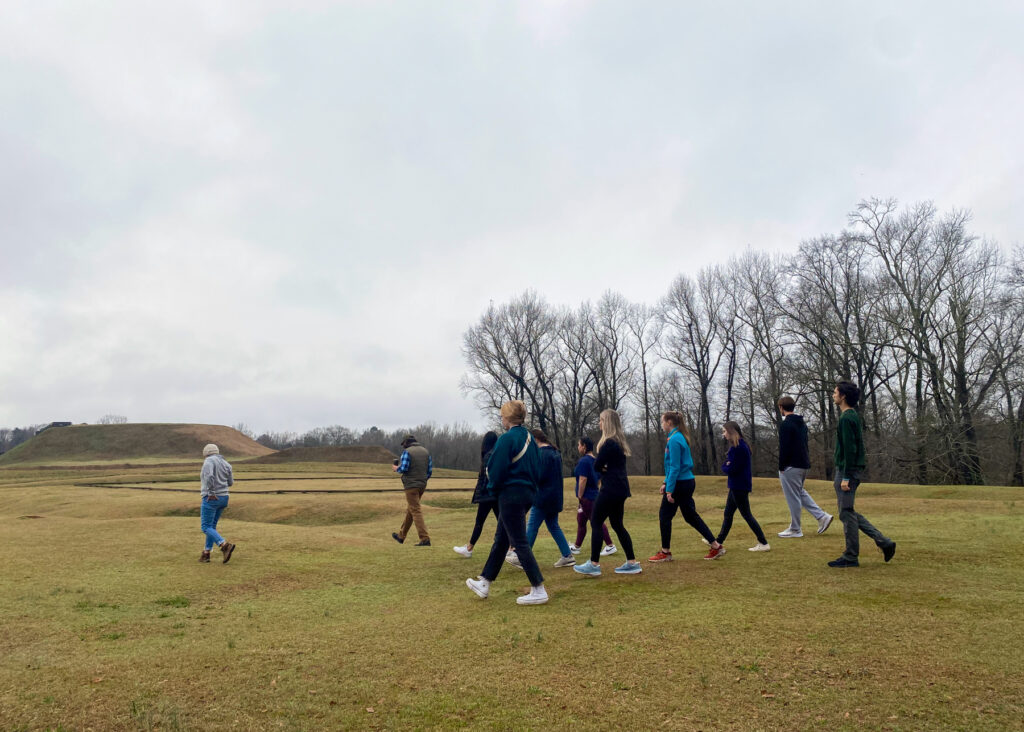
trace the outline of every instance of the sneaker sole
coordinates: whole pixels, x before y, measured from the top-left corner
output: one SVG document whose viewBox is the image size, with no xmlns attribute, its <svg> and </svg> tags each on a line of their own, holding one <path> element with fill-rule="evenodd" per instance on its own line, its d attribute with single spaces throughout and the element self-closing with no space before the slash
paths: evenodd
<svg viewBox="0 0 1024 732">
<path fill-rule="evenodd" d="M 614 572 L 621 575 L 633 575 L 642 573 L 642 568 L 636 568 L 634 569 L 620 571 L 619 569 L 615 569 Z"/>
<path fill-rule="evenodd" d="M 803 533 L 797 534 L 786 534 L 780 533 L 776 535 L 780 538 L 803 538 Z M 821 534 L 821 531 L 817 532 Z"/>
<path fill-rule="evenodd" d="M 576 573 L 581 575 L 585 577 L 597 577 L 601 576 L 601 573 L 595 573 L 581 572 L 575 569 L 573 570 L 577 572 Z"/>
<path fill-rule="evenodd" d="M 571 563 L 557 563 L 557 562 L 552 566 L 555 568 L 559 568 L 570 567 L 575 566 L 575 562 Z"/>
<path fill-rule="evenodd" d="M 517 605 L 537 605 L 546 604 L 549 598 L 545 598 L 541 600 L 524 600 L 521 598 L 517 598 Z"/>
<path fill-rule="evenodd" d="M 674 560 L 673 559 L 672 557 L 668 557 L 660 559 L 649 558 L 648 561 L 652 563 L 660 563 L 670 561 Z"/>
<path fill-rule="evenodd" d="M 824 525 L 819 527 L 817 531 L 818 534 L 822 534 L 826 532 L 834 519 L 834 515 L 830 516 Z"/>
</svg>

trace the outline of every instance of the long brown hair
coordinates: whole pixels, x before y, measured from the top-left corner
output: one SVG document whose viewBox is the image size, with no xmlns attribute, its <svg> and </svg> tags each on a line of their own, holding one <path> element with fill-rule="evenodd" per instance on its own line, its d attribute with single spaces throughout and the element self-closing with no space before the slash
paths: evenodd
<svg viewBox="0 0 1024 732">
<path fill-rule="evenodd" d="M 739 442 L 743 439 L 743 434 L 740 425 L 734 421 L 728 421 L 723 424 L 723 426 L 729 436 L 727 439 L 733 447 L 738 446 Z"/>
<path fill-rule="evenodd" d="M 602 436 L 597 446 L 598 453 L 602 446 L 607 440 L 612 439 L 619 443 L 626 457 L 631 457 L 631 452 L 618 412 L 612 409 L 607 409 L 601 412 L 600 417 L 604 423 L 602 430 Z"/>
<path fill-rule="evenodd" d="M 685 415 L 679 411 L 667 411 L 662 414 L 662 420 L 668 422 L 680 432 L 684 437 L 688 444 L 692 442 L 691 435 Z"/>
</svg>

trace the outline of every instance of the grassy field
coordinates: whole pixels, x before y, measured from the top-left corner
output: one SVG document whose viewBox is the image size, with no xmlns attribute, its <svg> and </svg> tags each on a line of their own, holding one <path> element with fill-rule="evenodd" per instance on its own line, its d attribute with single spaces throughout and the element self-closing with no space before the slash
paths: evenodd
<svg viewBox="0 0 1024 732">
<path fill-rule="evenodd" d="M 493 521 L 472 560 L 458 557 L 450 548 L 467 540 L 473 517 L 466 480 L 446 472 L 425 496 L 431 549 L 392 541 L 405 504 L 385 466 L 239 465 L 235 490 L 220 529 L 239 549 L 230 564 L 199 564 L 197 474 L 179 466 L 42 470 L 21 467 L 0 469 L 0 729 L 202 729 L 789 730 L 793 729 L 986 730 L 1024 729 L 1024 644 L 1017 634 L 1024 619 L 1024 572 L 1021 568 L 1024 491 L 1019 489 L 864 485 L 857 506 L 899 545 L 891 564 L 865 539 L 860 569 L 834 571 L 824 565 L 842 549 L 841 526 L 796 541 L 774 538 L 789 520 L 777 481 L 757 481 L 752 505 L 773 543 L 771 553 L 749 554 L 754 538 L 738 516 L 723 560 L 705 563 L 698 535 L 677 518 L 673 563 L 645 566 L 641 576 L 586 579 L 567 569 L 552 569 L 558 551 L 544 529 L 536 547 L 552 598 L 548 606 L 518 607 L 513 600 L 527 585 L 522 573 L 506 566 L 485 602 L 463 585 L 483 567 Z M 658 549 L 657 480 L 635 478 L 625 520 L 642 558 Z M 698 480 L 698 508 L 716 529 L 726 494 L 721 479 Z M 830 511 L 834 501 L 831 485 L 811 483 L 810 492 Z M 341 493 L 260 493 L 252 490 L 345 490 Z M 561 523 L 576 528 L 571 509 Z"/>
</svg>

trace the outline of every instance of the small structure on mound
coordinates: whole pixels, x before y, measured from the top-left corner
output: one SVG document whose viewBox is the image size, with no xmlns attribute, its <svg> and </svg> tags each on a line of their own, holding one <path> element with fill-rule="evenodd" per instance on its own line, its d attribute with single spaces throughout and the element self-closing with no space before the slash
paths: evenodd
<svg viewBox="0 0 1024 732">
<path fill-rule="evenodd" d="M 286 449 L 248 461 L 255 463 L 315 462 L 342 462 L 391 464 L 397 456 L 385 447 L 379 446 L 344 446 L 342 447 L 295 447 Z"/>
</svg>

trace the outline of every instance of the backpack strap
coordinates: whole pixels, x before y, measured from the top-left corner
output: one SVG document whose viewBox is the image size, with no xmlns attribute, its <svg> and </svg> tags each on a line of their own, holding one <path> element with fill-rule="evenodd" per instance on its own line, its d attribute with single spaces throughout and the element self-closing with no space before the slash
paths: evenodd
<svg viewBox="0 0 1024 732">
<path fill-rule="evenodd" d="M 532 435 L 527 431 L 527 439 L 523 447 L 519 453 L 512 459 L 512 464 L 516 463 L 524 457 L 532 441 Z"/>
</svg>

